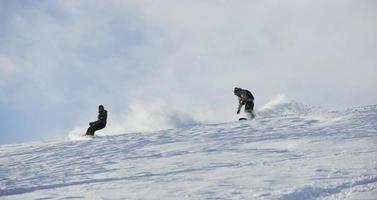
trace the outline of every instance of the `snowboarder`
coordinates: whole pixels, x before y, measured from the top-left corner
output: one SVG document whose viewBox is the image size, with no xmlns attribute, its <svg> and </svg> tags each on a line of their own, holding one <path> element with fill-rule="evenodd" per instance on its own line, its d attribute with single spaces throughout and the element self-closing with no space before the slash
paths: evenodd
<svg viewBox="0 0 377 200">
<path fill-rule="evenodd" d="M 253 119 L 255 116 L 253 112 L 254 106 L 254 97 L 251 92 L 245 89 L 235 87 L 234 89 L 234 93 L 237 97 L 238 96 L 239 103 L 237 111 L 237 114 L 239 114 L 242 106 L 245 105 L 245 112 L 249 119 Z M 239 120 L 244 119 L 246 118 L 242 118 Z"/>
<path fill-rule="evenodd" d="M 98 116 L 98 120 L 93 122 L 91 122 L 89 123 L 90 127 L 87 130 L 86 135 L 89 135 L 94 136 L 94 132 L 98 130 L 102 129 L 106 126 L 107 120 L 107 111 L 105 110 L 103 105 L 99 105 L 98 110 L 99 115 Z"/>
</svg>

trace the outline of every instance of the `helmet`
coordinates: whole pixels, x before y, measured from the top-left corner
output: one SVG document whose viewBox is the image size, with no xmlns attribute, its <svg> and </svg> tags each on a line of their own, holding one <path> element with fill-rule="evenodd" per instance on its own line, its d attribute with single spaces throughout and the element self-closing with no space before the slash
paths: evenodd
<svg viewBox="0 0 377 200">
<path fill-rule="evenodd" d="M 104 106 L 103 105 L 99 105 L 99 107 L 98 108 L 103 110 L 104 108 Z"/>
</svg>

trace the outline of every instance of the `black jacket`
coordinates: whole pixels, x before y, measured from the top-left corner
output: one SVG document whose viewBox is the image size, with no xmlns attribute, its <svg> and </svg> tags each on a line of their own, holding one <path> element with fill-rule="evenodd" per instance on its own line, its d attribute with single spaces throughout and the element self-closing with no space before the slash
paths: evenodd
<svg viewBox="0 0 377 200">
<path fill-rule="evenodd" d="M 239 100 L 239 104 L 243 105 L 248 101 L 254 101 L 254 97 L 250 91 L 244 89 L 240 89 L 236 95 L 237 95 Z"/>
<path fill-rule="evenodd" d="M 100 112 L 99 110 L 98 119 L 98 120 L 90 123 L 93 125 L 98 124 L 101 124 L 106 125 L 107 121 L 107 111 L 105 110 L 101 110 Z"/>
</svg>

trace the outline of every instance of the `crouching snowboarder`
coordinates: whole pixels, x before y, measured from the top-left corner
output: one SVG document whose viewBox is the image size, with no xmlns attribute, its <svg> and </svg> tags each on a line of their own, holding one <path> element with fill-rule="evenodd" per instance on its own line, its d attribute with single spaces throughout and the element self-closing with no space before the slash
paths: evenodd
<svg viewBox="0 0 377 200">
<path fill-rule="evenodd" d="M 91 122 L 89 123 L 90 127 L 87 130 L 86 135 L 90 135 L 93 136 L 95 132 L 96 131 L 102 129 L 106 126 L 107 120 L 107 111 L 105 110 L 103 105 L 99 105 L 98 110 L 98 120 L 93 122 Z"/>
<path fill-rule="evenodd" d="M 239 114 L 241 109 L 244 104 L 245 106 L 245 112 L 247 116 L 249 119 L 253 119 L 255 116 L 253 112 L 254 106 L 254 97 L 251 92 L 245 89 L 235 87 L 234 89 L 234 93 L 237 97 L 238 96 L 239 103 L 237 111 L 237 114 Z M 242 118 L 240 120 L 244 119 L 246 118 Z"/>
</svg>

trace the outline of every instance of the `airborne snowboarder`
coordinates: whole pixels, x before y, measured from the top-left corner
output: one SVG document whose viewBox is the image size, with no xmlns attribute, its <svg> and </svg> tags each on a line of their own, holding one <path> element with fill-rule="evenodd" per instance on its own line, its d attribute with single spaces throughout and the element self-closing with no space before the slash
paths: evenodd
<svg viewBox="0 0 377 200">
<path fill-rule="evenodd" d="M 234 93 L 237 97 L 238 96 L 239 103 L 237 111 L 237 114 L 239 114 L 241 109 L 244 104 L 245 106 L 245 112 L 247 116 L 249 119 L 253 119 L 255 116 L 253 112 L 254 106 L 254 97 L 250 91 L 241 88 L 235 87 L 234 89 Z M 246 118 L 240 118 L 240 120 L 244 120 Z"/>
<path fill-rule="evenodd" d="M 102 129 L 106 126 L 107 120 L 107 111 L 105 110 L 103 105 L 99 105 L 98 110 L 98 120 L 93 122 L 91 122 L 89 123 L 90 127 L 88 128 L 86 134 L 84 135 L 89 135 L 94 136 L 95 131 Z"/>
</svg>

